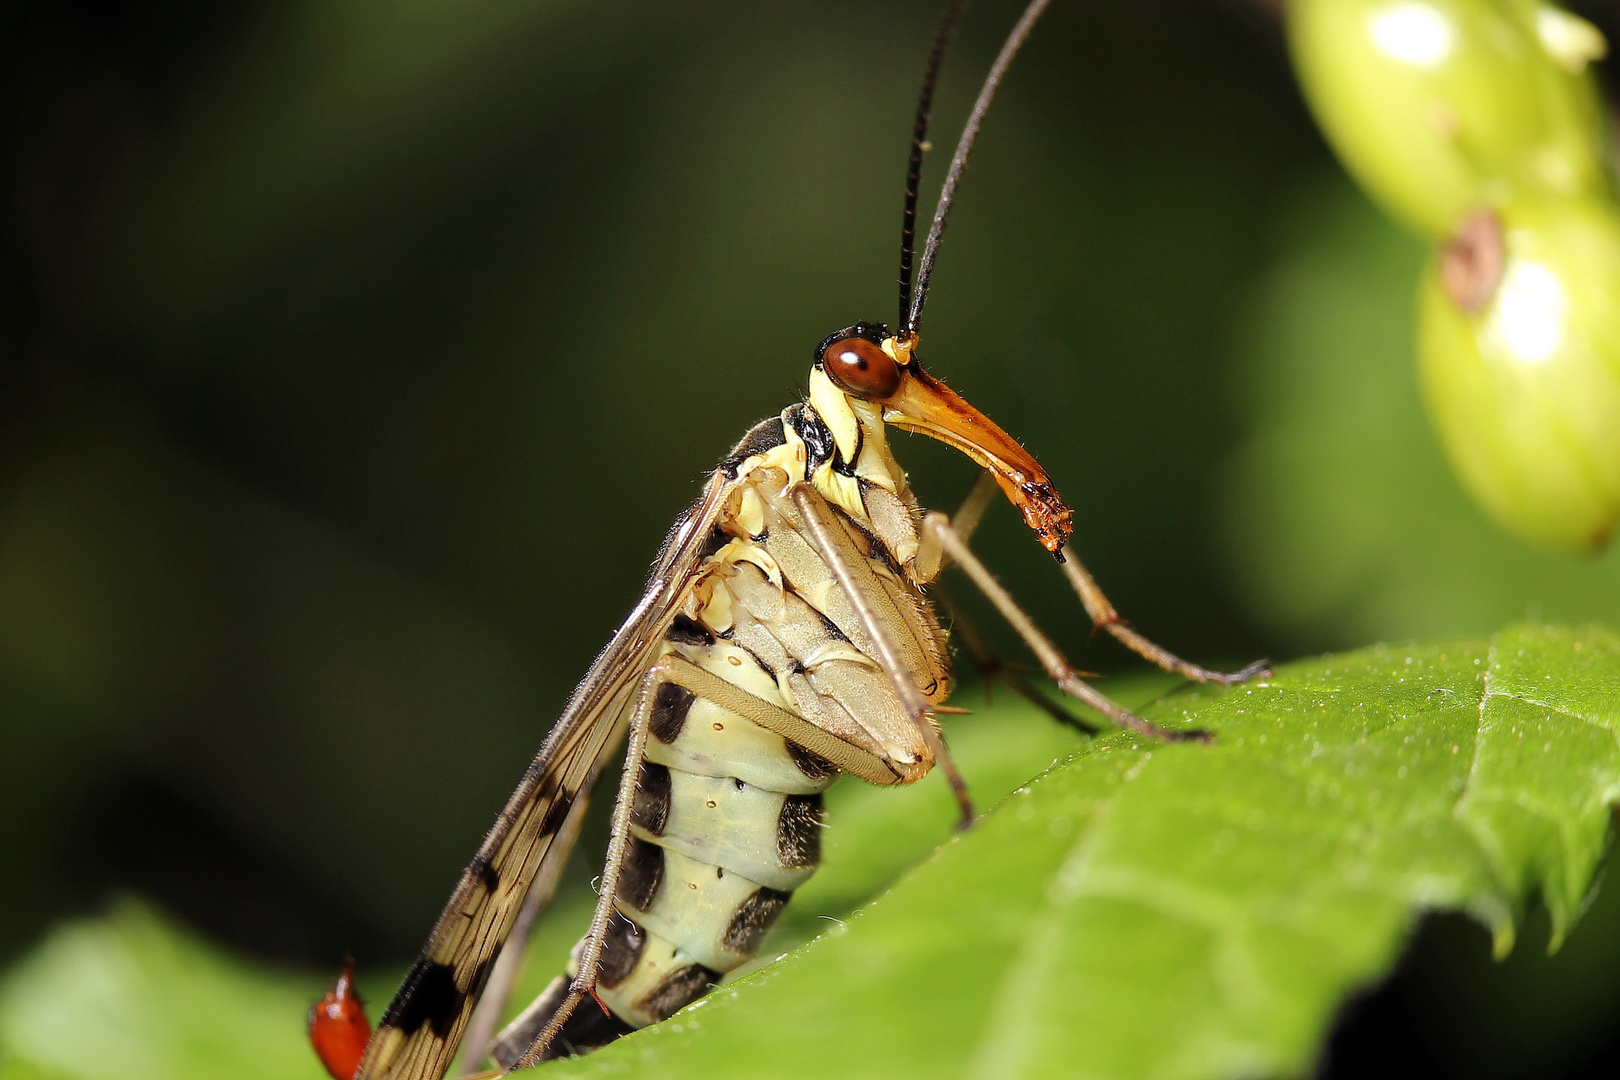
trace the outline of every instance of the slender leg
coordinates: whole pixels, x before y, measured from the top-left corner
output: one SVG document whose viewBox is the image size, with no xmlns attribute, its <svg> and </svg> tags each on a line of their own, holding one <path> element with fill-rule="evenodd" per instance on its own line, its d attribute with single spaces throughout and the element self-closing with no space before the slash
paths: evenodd
<svg viewBox="0 0 1620 1080">
<path fill-rule="evenodd" d="M 947 565 L 947 558 L 936 537 L 926 532 L 921 538 L 916 574 L 919 583 L 930 585 L 933 595 L 943 603 L 950 616 L 953 636 L 963 645 L 983 678 L 988 702 L 994 684 L 1000 681 L 1058 722 L 1075 728 L 1090 736 L 1101 729 L 1076 717 L 1046 697 L 1024 677 L 1024 670 L 1003 661 L 989 648 L 966 613 L 937 580 Z M 964 543 L 969 543 L 985 512 L 1001 491 L 993 474 L 984 470 L 951 519 L 951 526 Z"/>
<path fill-rule="evenodd" d="M 661 660 L 652 666 L 641 680 L 628 731 L 624 770 L 613 813 L 609 842 L 597 904 L 580 952 L 578 971 L 561 1006 L 514 1068 L 533 1066 L 555 1039 L 566 1021 L 586 996 L 593 996 L 605 935 L 615 911 L 614 902 L 619 874 L 627 851 L 634 798 L 657 686 L 666 679 L 666 663 Z"/>
<path fill-rule="evenodd" d="M 1000 492 L 993 473 L 986 471 L 980 473 L 978 479 L 951 519 L 952 526 L 965 543 L 969 541 L 980 523 L 985 512 Z M 935 581 L 947 565 L 947 557 L 936 540 L 925 534 L 920 539 L 920 548 L 914 563 L 913 576 L 919 585 Z"/>
<path fill-rule="evenodd" d="M 1036 655 L 1045 670 L 1064 692 L 1100 712 L 1112 722 L 1143 735 L 1168 741 L 1207 741 L 1210 735 L 1201 731 L 1179 731 L 1160 727 L 1126 710 L 1080 679 L 1074 669 L 963 542 L 942 514 L 927 515 L 923 524 L 924 533 L 933 533 L 949 558 L 957 562 Z"/>
<path fill-rule="evenodd" d="M 1088 735 L 1096 735 L 1102 729 L 1075 716 L 1046 697 L 1024 677 L 1026 669 L 1003 661 L 986 644 L 971 620 L 945 589 L 937 584 L 932 587 L 932 594 L 942 601 L 950 615 L 952 638 L 963 646 L 981 674 L 988 702 L 992 686 L 999 681 L 1061 724 L 1073 727 Z"/>
<path fill-rule="evenodd" d="M 595 780 L 594 774 L 583 786 L 537 874 L 469 1023 L 462 1044 L 462 1080 L 470 1080 L 479 1075 L 479 1067 L 488 1053 L 511 992 L 521 973 L 526 952 L 527 941 L 539 912 L 548 905 L 556 890 L 589 804 L 589 795 Z"/>
<path fill-rule="evenodd" d="M 898 651 L 885 632 L 869 600 L 859 589 L 853 572 L 832 530 L 839 528 L 819 495 L 810 487 L 801 484 L 792 490 L 792 499 L 808 528 L 810 542 L 847 595 L 856 614 L 877 652 L 876 659 L 887 675 L 901 702 L 934 758 L 942 766 L 962 813 L 958 827 L 964 830 L 971 826 L 974 814 L 967 788 L 929 715 L 929 707 L 908 669 L 900 662 Z"/>
<path fill-rule="evenodd" d="M 1062 549 L 1064 571 L 1097 629 L 1105 630 L 1130 649 L 1165 670 L 1199 682 L 1212 682 L 1228 685 L 1269 674 L 1269 663 L 1261 660 L 1233 673 L 1217 672 L 1182 660 L 1130 628 L 1121 618 L 1080 561 L 1069 544 Z"/>
</svg>

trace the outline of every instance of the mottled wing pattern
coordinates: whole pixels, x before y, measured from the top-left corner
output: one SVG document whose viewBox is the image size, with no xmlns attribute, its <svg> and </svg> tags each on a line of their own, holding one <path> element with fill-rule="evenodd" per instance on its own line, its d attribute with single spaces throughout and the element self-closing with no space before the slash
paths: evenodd
<svg viewBox="0 0 1620 1080">
<path fill-rule="evenodd" d="M 440 1080 L 454 1056 L 470 1016 L 533 879 L 581 789 L 591 775 L 679 607 L 697 577 L 705 543 L 734 484 L 717 471 L 700 499 L 671 531 L 641 601 L 589 670 L 457 885 L 421 955 L 381 1019 L 355 1080 Z"/>
</svg>

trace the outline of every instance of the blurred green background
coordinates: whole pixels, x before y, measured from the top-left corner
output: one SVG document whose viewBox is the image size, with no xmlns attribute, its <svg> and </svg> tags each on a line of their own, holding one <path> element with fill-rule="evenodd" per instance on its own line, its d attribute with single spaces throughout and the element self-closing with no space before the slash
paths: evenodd
<svg viewBox="0 0 1620 1080">
<path fill-rule="evenodd" d="M 232 948 L 288 966 L 329 969 L 347 949 L 382 967 L 414 954 L 451 884 L 579 675 L 637 597 L 646 565 L 701 476 L 750 424 L 795 400 L 819 339 L 856 319 L 890 319 L 904 143 L 937 3 L 509 0 L 210 4 L 196 0 L 14 0 L 0 5 L 4 183 L 0 275 L 0 959 L 16 958 L 56 920 L 134 890 Z M 1038 454 L 1077 511 L 1076 546 L 1127 618 L 1172 649 L 1224 664 L 1411 636 L 1483 635 L 1512 618 L 1620 621 L 1620 555 L 1584 561 L 1538 553 L 1492 531 L 1453 481 L 1424 422 L 1411 368 L 1410 297 L 1423 252 L 1353 191 L 1319 140 L 1293 86 L 1274 10 L 1247 0 L 1090 0 L 1056 4 L 1013 71 L 983 134 L 941 257 L 922 350 L 931 367 Z M 1482 1004 L 1445 1023 L 1405 1007 L 1433 985 L 1500 986 L 1496 1008 L 1541 978 L 1607 1004 L 1556 1041 L 1572 1073 L 1610 1052 L 1620 989 L 1598 977 L 1469 968 L 1486 953 L 1483 934 L 1445 923 L 1421 939 L 1404 979 L 1356 1014 L 1329 1073 L 1355 1076 L 1356 1045 L 1425 1046 L 1454 1068 L 1459 1046 L 1506 1040 L 1472 1075 L 1548 1062 L 1546 1025 L 1516 1030 Z M 984 555 L 1081 666 L 1109 673 L 1132 665 L 1091 630 L 1051 563 L 1005 510 L 983 532 Z M 947 65 L 925 191 L 1018 4 L 976 3 Z M 924 439 L 895 442 L 925 502 L 949 508 L 973 480 L 966 462 Z M 1620 960 L 1620 905 L 1566 945 Z M 1614 7 L 1576 5 L 1620 41 Z"/>
</svg>

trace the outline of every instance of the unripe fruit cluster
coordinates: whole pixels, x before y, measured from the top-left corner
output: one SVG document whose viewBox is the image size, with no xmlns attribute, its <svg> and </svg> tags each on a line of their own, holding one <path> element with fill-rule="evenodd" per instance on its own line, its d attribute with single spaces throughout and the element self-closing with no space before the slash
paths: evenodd
<svg viewBox="0 0 1620 1080">
<path fill-rule="evenodd" d="M 1350 172 L 1384 209 L 1435 244 L 1418 290 L 1417 353 L 1426 403 L 1452 464 L 1478 502 L 1503 526 L 1527 540 L 1573 550 L 1600 549 L 1620 520 L 1620 212 L 1606 165 L 1604 116 L 1588 67 L 1607 50 L 1603 37 L 1590 23 L 1540 0 L 1290 0 L 1289 33 L 1296 69 L 1318 122 Z"/>
</svg>

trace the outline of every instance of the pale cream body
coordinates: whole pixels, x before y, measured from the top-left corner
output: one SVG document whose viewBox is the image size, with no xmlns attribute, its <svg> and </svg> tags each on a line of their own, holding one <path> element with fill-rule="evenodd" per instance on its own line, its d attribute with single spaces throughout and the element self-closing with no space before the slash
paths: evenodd
<svg viewBox="0 0 1620 1080">
<path fill-rule="evenodd" d="M 682 614 L 708 635 L 707 641 L 688 631 L 664 647 L 743 690 L 883 759 L 897 784 L 918 780 L 933 766 L 933 757 L 877 661 L 868 633 L 815 547 L 790 495 L 806 479 L 837 512 L 841 546 L 886 633 L 929 703 L 941 704 L 950 689 L 945 637 L 914 575 L 919 544 L 915 501 L 888 447 L 882 418 L 874 407 L 847 397 L 816 370 L 808 401 L 851 469 L 824 460 L 806 477 L 810 450 L 784 411 L 781 443 L 734 463 L 737 481 L 716 523 L 725 540 L 707 557 Z M 819 865 L 820 793 L 837 778 L 836 768 L 733 711 L 691 694 L 673 737 L 662 737 L 657 716 L 647 746 L 631 833 L 658 852 L 634 846 L 614 902 L 626 920 L 604 952 L 597 994 L 622 1019 L 635 1028 L 662 1019 L 706 990 L 711 980 L 750 959 L 786 899 Z"/>
</svg>

